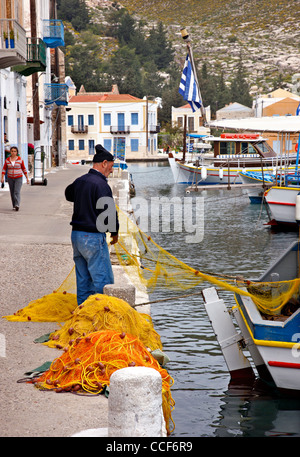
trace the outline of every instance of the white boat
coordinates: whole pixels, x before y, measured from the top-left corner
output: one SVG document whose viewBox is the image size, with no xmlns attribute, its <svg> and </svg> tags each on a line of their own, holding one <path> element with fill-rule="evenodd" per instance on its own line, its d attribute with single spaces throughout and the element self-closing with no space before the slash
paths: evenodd
<svg viewBox="0 0 300 457">
<path fill-rule="evenodd" d="M 169 162 L 175 183 L 184 184 L 208 185 L 221 184 L 241 184 L 242 182 L 239 173 L 248 171 L 261 172 L 262 168 L 266 173 L 278 166 L 278 156 L 268 144 L 266 139 L 262 138 L 259 134 L 247 134 L 223 134 L 219 137 L 205 137 L 204 141 L 213 142 L 214 152 L 213 156 L 204 154 L 196 156 L 193 161 L 183 161 L 175 158 L 171 152 L 169 155 Z M 296 155 L 289 157 L 289 164 L 295 163 L 296 159 Z"/>
<path fill-rule="evenodd" d="M 268 205 L 271 215 L 271 219 L 268 225 L 277 226 L 291 226 L 296 228 L 299 223 L 296 219 L 297 208 L 299 207 L 300 203 L 298 200 L 298 195 L 300 195 L 300 185 L 293 185 L 289 186 L 274 186 L 265 192 L 264 198 Z"/>
<path fill-rule="evenodd" d="M 273 320 L 267 320 L 250 297 L 236 294 L 236 304 L 229 313 L 224 303 L 218 296 L 215 288 L 210 288 L 203 291 L 206 309 L 230 373 L 232 381 L 240 382 L 258 377 L 272 384 L 280 391 L 300 395 L 300 362 L 299 353 L 300 302 L 286 315 L 279 315 Z M 292 280 L 299 277 L 299 255 L 300 243 L 298 241 L 293 243 L 281 257 L 269 268 L 259 280 L 259 282 L 268 282 Z M 236 330 L 236 322 L 240 331 Z M 299 290 L 296 291 L 299 299 Z"/>
</svg>

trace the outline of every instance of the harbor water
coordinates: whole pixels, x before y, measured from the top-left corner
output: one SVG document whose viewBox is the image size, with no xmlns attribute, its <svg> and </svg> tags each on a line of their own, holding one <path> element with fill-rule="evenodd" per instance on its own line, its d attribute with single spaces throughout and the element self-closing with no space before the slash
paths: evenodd
<svg viewBox="0 0 300 457">
<path fill-rule="evenodd" d="M 210 283 L 185 291 L 173 291 L 166 288 L 156 290 L 150 294 L 150 301 L 159 301 L 151 305 L 151 313 L 156 331 L 160 334 L 164 351 L 171 360 L 166 367 L 174 380 L 172 395 L 176 404 L 172 415 L 176 425 L 172 437 L 271 437 L 300 437 L 300 400 L 295 398 L 282 398 L 268 386 L 257 383 L 251 386 L 231 386 L 228 371 L 205 310 L 202 297 L 200 293 L 202 288 L 211 287 Z M 170 230 L 163 231 L 162 227 L 154 232 L 148 231 L 154 241 L 186 264 L 198 270 L 215 274 L 232 276 L 241 275 L 246 279 L 258 279 L 264 271 L 299 235 L 295 232 L 273 231 L 267 226 L 268 216 L 265 207 L 259 204 L 251 204 L 245 190 L 208 190 L 186 194 L 184 185 L 175 184 L 168 163 L 129 163 L 129 171 L 132 175 L 136 191 L 136 197 L 132 199 L 133 208 L 137 199 L 145 202 L 145 211 L 149 211 L 149 205 L 161 197 L 169 199 L 176 197 L 185 202 L 184 198 L 191 198 L 195 211 L 193 218 L 197 220 L 197 211 L 203 210 L 201 214 L 203 226 L 197 242 L 187 242 L 187 233 L 173 230 L 174 219 L 170 225 Z M 224 299 L 227 307 L 235 305 L 233 294 L 226 291 L 220 291 L 219 295 Z M 197 206 L 197 199 L 201 199 L 201 205 Z M 159 302 L 167 298 L 173 299 Z"/>
</svg>

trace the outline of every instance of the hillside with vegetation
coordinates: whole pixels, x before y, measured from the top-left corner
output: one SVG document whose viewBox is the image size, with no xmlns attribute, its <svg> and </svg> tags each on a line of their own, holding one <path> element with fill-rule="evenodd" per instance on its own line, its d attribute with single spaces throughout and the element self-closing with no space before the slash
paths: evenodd
<svg viewBox="0 0 300 457">
<path fill-rule="evenodd" d="M 279 87 L 291 89 L 292 75 L 300 70 L 299 44 L 300 32 L 297 27 L 300 14 L 300 0 L 219 0 L 215 2 L 204 0 L 159 1 L 155 0 L 124 0 L 117 2 L 105 0 L 58 0 L 58 17 L 64 20 L 65 38 L 66 71 L 72 78 L 79 90 L 82 83 L 87 91 L 110 90 L 112 84 L 117 83 L 121 92 L 127 92 L 140 97 L 147 95 L 162 97 L 163 108 L 160 112 L 160 121 L 167 123 L 170 119 L 171 106 L 180 106 L 184 101 L 177 92 L 186 52 L 186 46 L 181 37 L 180 28 L 186 27 L 191 37 L 204 106 L 210 105 L 213 113 L 233 100 L 251 107 L 252 99 L 258 92 L 268 92 Z"/>
</svg>

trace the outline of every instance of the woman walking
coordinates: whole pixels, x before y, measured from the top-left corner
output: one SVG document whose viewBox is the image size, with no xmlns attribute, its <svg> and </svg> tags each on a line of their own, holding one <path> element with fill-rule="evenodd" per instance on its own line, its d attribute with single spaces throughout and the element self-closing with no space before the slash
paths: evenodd
<svg viewBox="0 0 300 457">
<path fill-rule="evenodd" d="M 23 178 L 23 172 L 27 180 L 27 184 L 29 184 L 29 180 L 26 168 L 24 162 L 18 154 L 18 149 L 15 145 L 10 148 L 10 156 L 6 159 L 2 170 L 2 174 L 1 183 L 4 183 L 5 175 L 7 169 L 7 176 L 13 208 L 18 212 L 20 205 L 20 196 Z"/>
</svg>

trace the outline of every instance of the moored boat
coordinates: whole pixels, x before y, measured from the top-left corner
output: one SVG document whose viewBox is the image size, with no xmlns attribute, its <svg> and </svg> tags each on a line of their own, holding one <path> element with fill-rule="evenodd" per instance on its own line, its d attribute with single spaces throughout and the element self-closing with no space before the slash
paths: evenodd
<svg viewBox="0 0 300 457">
<path fill-rule="evenodd" d="M 300 202 L 297 202 L 297 197 L 300 193 L 300 183 L 297 185 L 294 184 L 289 186 L 273 186 L 268 190 L 264 193 L 264 198 L 268 205 L 271 215 L 271 219 L 268 224 L 274 226 L 289 226 L 295 229 L 300 222 L 296 219 L 297 203 L 299 207 Z"/>
<path fill-rule="evenodd" d="M 264 314 L 249 296 L 236 294 L 236 305 L 229 313 L 222 299 L 220 300 L 214 288 L 205 289 L 203 293 L 205 306 L 224 356 L 231 378 L 236 381 L 255 376 L 273 384 L 278 390 L 287 393 L 300 394 L 300 364 L 299 351 L 300 347 L 299 340 L 300 316 L 299 283 L 295 282 L 295 291 L 292 299 L 274 315 L 271 317 Z M 275 282 L 296 280 L 299 276 L 299 257 L 300 243 L 296 240 L 262 276 L 258 282 L 269 283 L 269 292 L 276 294 L 276 286 Z M 233 315 L 241 333 L 237 332 L 232 320 Z"/>
<path fill-rule="evenodd" d="M 280 182 L 285 180 L 287 176 L 293 176 L 295 172 L 295 166 L 291 166 L 289 167 L 275 168 L 264 173 L 261 171 L 247 171 L 239 173 L 242 183 L 245 184 L 247 193 L 251 203 L 261 203 L 264 197 L 265 192 L 268 188 L 273 186 Z M 250 187 L 254 184 L 257 184 L 257 187 Z"/>
<path fill-rule="evenodd" d="M 242 183 L 239 173 L 249 171 L 261 172 L 262 168 L 266 173 L 278 166 L 278 156 L 265 139 L 256 134 L 224 134 L 219 137 L 207 137 L 202 140 L 205 142 L 213 142 L 213 146 L 214 154 L 207 157 L 205 154 L 195 157 L 194 160 L 184 162 L 176 159 L 172 153 L 169 154 L 169 162 L 175 183 L 186 184 L 235 184 Z M 289 157 L 289 161 L 286 165 L 295 163 L 297 155 Z"/>
</svg>

